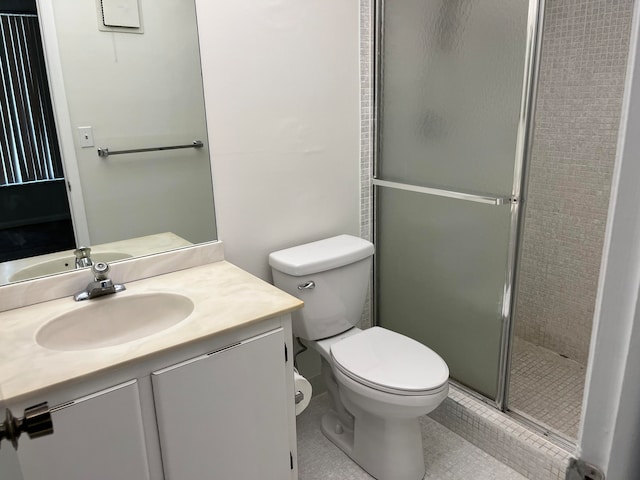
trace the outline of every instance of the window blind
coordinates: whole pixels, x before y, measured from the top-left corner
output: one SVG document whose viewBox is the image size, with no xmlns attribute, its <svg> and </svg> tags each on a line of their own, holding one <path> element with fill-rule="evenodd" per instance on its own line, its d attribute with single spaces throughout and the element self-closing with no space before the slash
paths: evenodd
<svg viewBox="0 0 640 480">
<path fill-rule="evenodd" d="M 64 178 L 49 89 L 38 21 L 35 15 L 0 14 L 0 122 L 0 186 Z"/>
</svg>

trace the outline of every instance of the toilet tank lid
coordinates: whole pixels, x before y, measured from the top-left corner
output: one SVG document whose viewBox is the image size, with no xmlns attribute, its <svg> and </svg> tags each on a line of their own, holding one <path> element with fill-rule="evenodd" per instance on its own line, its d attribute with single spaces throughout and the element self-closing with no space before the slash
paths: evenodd
<svg viewBox="0 0 640 480">
<path fill-rule="evenodd" d="M 374 246 L 369 241 L 353 236 L 345 234 L 313 242 L 274 252 L 269 255 L 269 264 L 274 269 L 293 276 L 303 276 L 328 270 L 356 262 L 371 256 L 374 252 Z"/>
</svg>

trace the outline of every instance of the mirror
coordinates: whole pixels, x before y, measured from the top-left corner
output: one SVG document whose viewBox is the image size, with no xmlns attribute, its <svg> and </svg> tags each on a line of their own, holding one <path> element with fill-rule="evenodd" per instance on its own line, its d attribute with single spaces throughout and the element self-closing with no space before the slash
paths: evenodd
<svg viewBox="0 0 640 480">
<path fill-rule="evenodd" d="M 34 0 L 44 44 L 44 57 L 57 133 L 44 149 L 61 151 L 61 167 L 48 178 L 0 184 L 0 248 L 5 254 L 0 265 L 0 285 L 75 268 L 74 248 L 81 245 L 93 247 L 91 255 L 110 261 L 155 253 L 216 239 L 215 216 L 194 0 Z M 25 152 L 14 149 L 15 163 Z M 4 126 L 11 118 L 10 112 L 2 115 Z M 30 2 L 8 2 L 4 5 L 18 4 L 22 8 Z M 107 149 L 110 155 L 98 156 L 98 149 Z M 2 23 L 16 22 L 17 14 Z"/>
</svg>

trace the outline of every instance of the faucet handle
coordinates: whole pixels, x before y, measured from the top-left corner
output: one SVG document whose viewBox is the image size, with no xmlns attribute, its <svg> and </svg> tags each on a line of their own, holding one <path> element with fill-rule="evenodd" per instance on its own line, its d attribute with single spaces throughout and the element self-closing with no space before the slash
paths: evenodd
<svg viewBox="0 0 640 480">
<path fill-rule="evenodd" d="M 90 282 L 84 290 L 76 293 L 73 297 L 75 301 L 80 301 L 94 298 L 109 294 L 117 293 L 126 290 L 125 284 L 114 284 L 112 280 L 108 276 L 110 269 L 109 265 L 105 262 L 97 262 L 92 265 L 92 272 L 94 276 L 94 281 Z"/>
<path fill-rule="evenodd" d="M 93 264 L 92 269 L 94 276 L 96 281 L 100 281 L 107 280 L 110 269 L 109 265 L 105 262 L 98 262 Z"/>
</svg>

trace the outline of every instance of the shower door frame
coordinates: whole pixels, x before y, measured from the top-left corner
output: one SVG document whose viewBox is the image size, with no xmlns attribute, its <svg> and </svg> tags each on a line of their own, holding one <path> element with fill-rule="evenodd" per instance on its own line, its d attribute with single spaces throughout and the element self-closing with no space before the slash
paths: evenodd
<svg viewBox="0 0 640 480">
<path fill-rule="evenodd" d="M 515 304 L 517 297 L 518 266 L 521 254 L 520 249 L 524 219 L 523 200 L 526 196 L 528 173 L 527 167 L 531 154 L 534 123 L 535 107 L 541 51 L 545 0 L 529 0 L 522 92 L 516 142 L 516 153 L 512 191 L 510 197 L 493 197 L 471 194 L 449 190 L 416 186 L 385 181 L 377 178 L 381 153 L 380 123 L 383 86 L 384 18 L 384 10 L 385 0 L 375 0 L 374 17 L 374 83 L 373 168 L 372 193 L 373 211 L 372 234 L 375 244 L 377 239 L 376 219 L 378 218 L 376 194 L 378 188 L 393 188 L 481 203 L 499 207 L 508 204 L 510 209 L 510 222 L 507 270 L 503 287 L 501 349 L 500 347 L 497 396 L 494 400 L 452 379 L 450 381 L 466 393 L 504 412 L 508 410 L 508 397 Z M 374 263 L 372 307 L 374 324 L 378 324 L 377 283 L 376 261 Z M 534 420 L 514 413 L 536 429 L 546 430 L 537 424 Z"/>
</svg>

